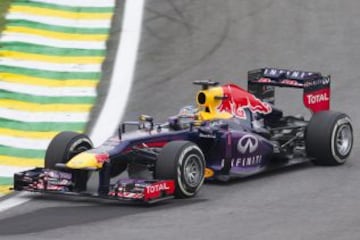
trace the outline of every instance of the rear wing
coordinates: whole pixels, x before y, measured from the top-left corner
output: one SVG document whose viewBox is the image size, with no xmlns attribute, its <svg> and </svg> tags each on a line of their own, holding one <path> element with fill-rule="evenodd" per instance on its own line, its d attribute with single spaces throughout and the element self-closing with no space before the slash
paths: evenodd
<svg viewBox="0 0 360 240">
<path fill-rule="evenodd" d="M 283 69 L 269 68 L 262 68 L 249 71 L 248 74 L 248 91 L 263 101 L 273 104 L 275 103 L 275 87 L 282 87 L 299 88 L 303 89 L 303 104 L 314 113 L 316 112 L 330 109 L 330 85 L 331 79 L 330 75 L 324 76 L 318 72 L 296 71 Z"/>
</svg>

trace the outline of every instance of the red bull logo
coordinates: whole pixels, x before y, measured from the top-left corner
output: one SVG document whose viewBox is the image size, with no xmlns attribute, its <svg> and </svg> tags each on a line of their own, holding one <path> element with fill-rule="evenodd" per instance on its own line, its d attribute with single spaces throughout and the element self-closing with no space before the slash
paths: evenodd
<svg viewBox="0 0 360 240">
<path fill-rule="evenodd" d="M 218 111 L 223 112 L 228 112 L 234 115 L 239 118 L 246 119 L 245 109 L 249 109 L 252 113 L 258 113 L 267 114 L 271 112 L 272 110 L 271 106 L 267 103 L 263 102 L 252 94 L 243 89 L 236 85 L 232 84 L 227 84 L 222 87 L 224 96 L 226 96 L 217 108 Z"/>
</svg>

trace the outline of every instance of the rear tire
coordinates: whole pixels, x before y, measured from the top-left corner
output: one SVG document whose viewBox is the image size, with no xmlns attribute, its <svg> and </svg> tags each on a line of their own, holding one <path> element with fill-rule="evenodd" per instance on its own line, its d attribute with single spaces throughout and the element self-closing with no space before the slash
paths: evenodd
<svg viewBox="0 0 360 240">
<path fill-rule="evenodd" d="M 158 156 L 155 169 L 155 179 L 170 179 L 175 180 L 175 197 L 180 198 L 189 198 L 195 196 L 201 187 L 204 181 L 205 165 L 205 161 L 204 156 L 200 148 L 194 143 L 187 141 L 174 141 L 165 145 Z"/>
<path fill-rule="evenodd" d="M 307 155 L 314 158 L 312 163 L 319 165 L 334 166 L 344 164 L 348 158 L 351 152 L 353 144 L 353 128 L 349 116 L 343 113 L 328 111 L 321 111 L 313 115 L 306 130 L 306 147 Z"/>
<path fill-rule="evenodd" d="M 64 131 L 66 132 L 61 132 L 53 138 L 48 147 L 46 151 L 45 158 L 45 168 L 51 169 L 55 169 L 57 163 L 66 163 L 72 158 L 76 155 L 82 152 L 93 148 L 93 144 L 87 135 L 81 134 L 74 132 Z M 75 183 L 75 189 L 78 191 L 82 191 L 86 190 L 86 184 L 89 177 L 89 172 L 85 170 L 72 170 L 71 172 L 73 175 L 73 180 Z"/>
</svg>

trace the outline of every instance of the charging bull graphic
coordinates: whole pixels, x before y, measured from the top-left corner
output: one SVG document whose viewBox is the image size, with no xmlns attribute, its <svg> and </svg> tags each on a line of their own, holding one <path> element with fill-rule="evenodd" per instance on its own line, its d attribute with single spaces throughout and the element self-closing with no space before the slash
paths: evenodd
<svg viewBox="0 0 360 240">
<path fill-rule="evenodd" d="M 241 88 L 233 84 L 229 84 L 222 86 L 223 93 L 225 97 L 217 108 L 218 111 L 223 112 L 228 112 L 234 115 L 239 118 L 246 119 L 245 109 L 249 109 L 251 112 L 256 113 L 267 114 L 271 112 L 272 110 L 271 106 L 267 103 L 263 102 L 252 94 Z"/>
</svg>

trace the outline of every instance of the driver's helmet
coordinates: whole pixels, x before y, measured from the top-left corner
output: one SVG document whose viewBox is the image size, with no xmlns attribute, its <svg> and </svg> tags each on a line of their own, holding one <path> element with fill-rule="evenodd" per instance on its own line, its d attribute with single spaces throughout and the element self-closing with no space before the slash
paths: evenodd
<svg viewBox="0 0 360 240">
<path fill-rule="evenodd" d="M 181 108 L 178 114 L 178 116 L 181 116 L 185 117 L 187 116 L 195 118 L 193 117 L 198 113 L 198 109 L 194 106 L 193 105 L 189 105 L 187 106 L 183 106 L 185 107 Z"/>
<path fill-rule="evenodd" d="M 170 123 L 170 127 L 175 130 L 177 130 L 189 128 L 191 123 L 195 121 L 193 120 L 197 120 L 197 116 L 198 110 L 197 108 L 191 105 L 187 106 L 186 106 L 180 109 L 179 113 L 177 115 L 170 118 L 169 119 Z"/>
<path fill-rule="evenodd" d="M 185 129 L 190 127 L 191 122 L 193 122 L 197 117 L 198 110 L 195 106 L 189 105 L 187 106 L 186 106 L 181 109 L 180 110 L 178 114 L 178 123 L 181 129 Z"/>
</svg>

